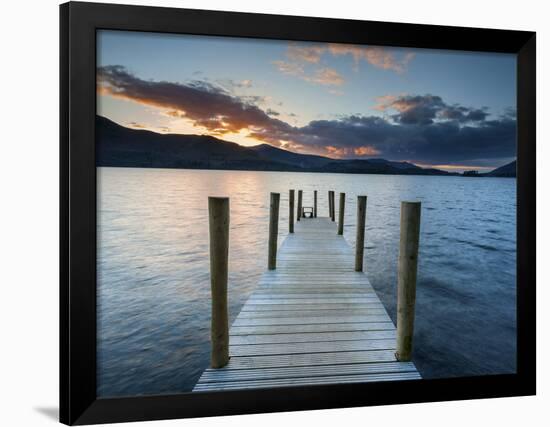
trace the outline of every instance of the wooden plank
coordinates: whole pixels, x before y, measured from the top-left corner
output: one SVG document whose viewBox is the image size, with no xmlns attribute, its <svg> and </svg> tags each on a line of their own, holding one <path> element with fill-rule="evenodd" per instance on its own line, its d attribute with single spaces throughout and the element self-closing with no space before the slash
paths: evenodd
<svg viewBox="0 0 550 427">
<path fill-rule="evenodd" d="M 237 318 L 240 319 L 255 319 L 264 318 L 285 317 L 289 317 L 289 315 L 304 317 L 321 317 L 319 316 L 327 317 L 327 321 L 331 320 L 334 317 L 342 317 L 342 310 L 314 310 L 302 309 L 291 314 L 286 310 L 255 311 L 251 312 L 249 311 L 241 311 Z M 360 309 L 349 309 L 344 312 L 348 315 L 358 316 L 365 315 L 382 315 L 386 313 L 385 309 L 382 307 L 374 307 L 376 308 Z"/>
<path fill-rule="evenodd" d="M 342 279 L 342 278 L 324 276 L 320 277 L 313 277 L 312 274 L 304 275 L 293 274 L 284 278 L 280 277 L 263 280 L 261 277 L 258 286 L 260 288 L 264 287 L 270 289 L 274 289 L 279 286 L 294 287 L 317 287 L 323 289 L 331 289 L 331 287 L 349 287 L 369 289 L 373 287 L 366 281 L 355 278 Z"/>
<path fill-rule="evenodd" d="M 324 298 L 262 298 L 264 299 L 256 298 L 250 298 L 248 301 L 254 304 L 303 304 L 304 306 L 318 304 L 346 304 L 361 303 L 366 304 L 375 301 L 380 301 L 377 296 L 373 296 L 363 295 L 365 296 L 354 298 L 332 298 L 328 297 Z"/>
<path fill-rule="evenodd" d="M 355 363 L 395 362 L 394 349 L 390 350 L 370 350 L 342 352 L 314 353 L 295 354 L 273 355 L 256 356 L 232 357 L 224 370 L 253 369 L 270 367 L 277 368 L 295 366 L 310 366 L 333 365 L 339 365 Z"/>
<path fill-rule="evenodd" d="M 361 292 L 351 289 L 334 290 L 334 292 L 325 292 L 321 290 L 317 290 L 317 292 L 313 289 L 310 290 L 306 289 L 301 289 L 294 291 L 285 290 L 275 291 L 270 293 L 263 291 L 260 293 L 250 295 L 249 300 L 247 300 L 247 304 L 252 302 L 256 299 L 310 299 L 317 298 L 315 299 L 348 298 L 368 298 L 380 301 L 376 293 L 369 291 Z"/>
<path fill-rule="evenodd" d="M 239 326 L 234 325 L 230 330 L 230 336 L 242 335 L 273 334 L 299 333 L 320 332 L 362 331 L 375 330 L 395 330 L 395 325 L 389 321 L 387 322 L 350 323 L 314 324 L 282 325 Z"/>
<path fill-rule="evenodd" d="M 319 293 L 315 294 L 309 293 L 274 293 L 260 292 L 252 294 L 248 301 L 252 301 L 260 299 L 296 299 L 300 298 L 311 300 L 317 297 L 317 299 L 322 298 L 341 298 L 339 299 L 348 298 L 354 299 L 359 298 L 370 298 L 379 299 L 374 293 L 368 292 L 344 293 L 339 293 L 327 294 Z"/>
<path fill-rule="evenodd" d="M 325 293 L 336 292 L 340 290 L 351 290 L 355 292 L 367 292 L 374 293 L 374 288 L 369 284 L 361 283 L 329 281 L 323 283 L 310 278 L 302 280 L 295 277 L 290 281 L 266 284 L 260 284 L 254 292 L 272 292 L 289 291 L 293 292 L 301 290 L 304 290 L 308 292 L 320 292 Z"/>
<path fill-rule="evenodd" d="M 290 283 L 286 282 L 272 283 L 268 285 L 266 284 L 261 284 L 253 293 L 270 292 L 275 293 L 284 291 L 297 292 L 301 290 L 308 292 L 333 293 L 342 290 L 346 291 L 349 290 L 356 293 L 375 293 L 374 289 L 370 284 L 349 282 L 345 283 L 333 281 L 329 281 L 325 283 L 321 283 L 310 278 L 306 280 L 294 277 Z"/>
<path fill-rule="evenodd" d="M 383 322 L 390 321 L 388 314 L 378 314 L 380 315 L 364 316 L 333 316 L 329 318 L 325 317 L 308 316 L 298 317 L 276 317 L 252 319 L 246 318 L 239 318 L 235 319 L 234 324 L 236 326 L 249 326 L 272 325 L 320 324 L 335 323 L 352 323 L 375 322 Z"/>
<path fill-rule="evenodd" d="M 285 276 L 281 275 L 274 278 L 260 278 L 260 285 L 266 284 L 271 285 L 285 284 L 298 285 L 302 284 L 317 285 L 338 285 L 351 284 L 358 285 L 367 284 L 370 282 L 359 280 L 361 279 L 353 277 L 345 278 L 347 277 L 339 278 L 326 275 L 317 277 L 315 277 L 313 272 L 304 274 L 297 273 L 287 273 Z"/>
<path fill-rule="evenodd" d="M 318 304 L 309 304 L 306 308 L 301 304 L 257 304 L 249 303 L 243 306 L 241 313 L 263 311 L 283 311 L 290 312 L 288 311 L 318 310 L 336 310 L 340 311 L 343 310 L 347 312 L 349 310 L 366 310 L 370 308 L 384 308 L 383 304 L 378 301 L 373 301 L 368 303 L 340 303 Z"/>
<path fill-rule="evenodd" d="M 266 284 L 271 285 L 287 284 L 292 285 L 320 285 L 318 286 L 327 285 L 344 285 L 348 284 L 355 285 L 368 285 L 369 282 L 360 280 L 359 278 L 351 277 L 347 278 L 345 277 L 341 278 L 329 276 L 327 275 L 316 277 L 313 272 L 303 274 L 297 273 L 290 273 L 288 271 L 286 275 L 282 275 L 272 279 L 270 278 L 260 278 L 259 284 L 262 285 Z"/>
<path fill-rule="evenodd" d="M 292 343 L 267 344 L 247 345 L 230 345 L 230 356 L 250 356 L 284 354 L 316 353 L 331 352 L 358 351 L 363 350 L 386 350 L 395 348 L 395 339 L 382 339 L 378 340 L 366 340 L 342 341 L 335 344 L 332 342 Z"/>
<path fill-rule="evenodd" d="M 363 282 L 328 280 L 323 282 L 322 279 L 315 279 L 310 276 L 303 278 L 293 276 L 291 279 L 277 282 L 273 281 L 269 283 L 260 283 L 257 290 L 259 291 L 264 290 L 269 290 L 276 291 L 279 289 L 306 289 L 311 290 L 315 289 L 321 292 L 328 292 L 333 289 L 346 288 L 351 288 L 356 290 L 373 292 L 374 288 L 369 284 Z"/>
<path fill-rule="evenodd" d="M 319 342 L 323 341 L 328 342 L 356 340 L 369 339 L 395 339 L 397 333 L 393 330 L 377 330 L 375 331 L 331 332 L 305 333 L 279 334 L 267 334 L 232 336 L 231 341 L 232 345 L 259 344 L 289 343 L 308 342 Z"/>
<path fill-rule="evenodd" d="M 271 380 L 251 381 L 224 382 L 214 383 L 199 383 L 195 386 L 194 391 L 230 390 L 235 389 L 270 388 L 306 385 L 341 384 L 350 383 L 380 382 L 381 381 L 397 381 L 421 379 L 420 375 L 416 372 L 407 372 L 403 373 L 394 373 L 372 374 L 320 377 L 276 379 Z"/>
<path fill-rule="evenodd" d="M 342 365 L 313 366 L 299 367 L 275 368 L 244 369 L 237 372 L 225 369 L 209 369 L 205 370 L 201 378 L 201 382 L 217 382 L 241 380 L 241 381 L 252 380 L 286 378 L 298 378 L 320 376 L 326 376 L 379 373 L 417 372 L 413 363 L 385 362 L 378 363 L 362 363 Z"/>
</svg>

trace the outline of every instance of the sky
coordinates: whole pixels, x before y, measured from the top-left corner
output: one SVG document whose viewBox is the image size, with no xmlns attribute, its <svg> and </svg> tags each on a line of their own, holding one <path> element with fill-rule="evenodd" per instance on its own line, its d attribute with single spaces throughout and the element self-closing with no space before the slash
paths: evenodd
<svg viewBox="0 0 550 427">
<path fill-rule="evenodd" d="M 489 170 L 514 160 L 516 156 L 516 55 L 358 45 L 114 31 L 98 31 L 97 50 L 97 113 L 127 127 L 163 133 L 204 134 L 247 146 L 265 143 L 299 153 L 317 154 L 335 158 L 382 158 L 455 171 L 468 169 Z"/>
</svg>

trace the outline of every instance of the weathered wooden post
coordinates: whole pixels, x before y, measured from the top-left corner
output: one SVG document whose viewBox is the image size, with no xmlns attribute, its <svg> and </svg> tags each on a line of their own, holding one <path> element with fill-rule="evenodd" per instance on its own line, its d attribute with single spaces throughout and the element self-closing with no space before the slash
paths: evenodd
<svg viewBox="0 0 550 427">
<path fill-rule="evenodd" d="M 334 191 L 330 191 L 330 195 L 329 193 L 330 199 L 331 212 L 330 215 L 331 219 L 334 223 L 335 219 L 335 193 Z"/>
<path fill-rule="evenodd" d="M 357 215 L 356 238 L 355 265 L 355 271 L 363 271 L 364 248 L 365 234 L 365 224 L 366 214 L 367 196 L 357 196 Z"/>
<path fill-rule="evenodd" d="M 317 190 L 314 190 L 314 200 L 313 217 L 316 218 L 317 216 Z"/>
<path fill-rule="evenodd" d="M 332 218 L 332 211 L 331 196 L 331 192 L 329 189 L 328 194 L 328 202 L 329 214 L 329 218 Z"/>
<path fill-rule="evenodd" d="M 294 233 L 294 200 L 295 190 L 291 189 L 289 192 L 289 233 Z"/>
<path fill-rule="evenodd" d="M 229 209 L 229 198 L 223 197 L 208 197 L 209 217 L 210 259 L 211 293 L 211 346 L 211 368 L 222 368 L 228 363 L 229 359 L 228 309 L 227 304 L 228 260 L 230 214 Z"/>
<path fill-rule="evenodd" d="M 336 215 L 335 200 L 335 193 L 336 192 L 332 191 L 332 221 L 335 222 Z"/>
<path fill-rule="evenodd" d="M 280 198 L 280 194 L 271 192 L 270 197 L 270 208 L 269 229 L 268 252 L 268 269 L 273 271 L 276 267 L 276 255 L 277 251 L 278 231 L 279 207 Z"/>
<path fill-rule="evenodd" d="M 338 231 L 338 235 L 343 235 L 344 221 L 345 198 L 345 193 L 340 193 L 339 202 L 339 212 Z"/>
<path fill-rule="evenodd" d="M 302 216 L 302 190 L 298 190 L 298 194 L 297 213 L 297 221 L 301 221 L 300 220 Z"/>
<path fill-rule="evenodd" d="M 412 352 L 414 328 L 417 271 L 419 244 L 421 206 L 421 202 L 401 202 L 400 241 L 398 265 L 398 291 L 397 314 L 397 340 L 395 357 L 399 361 L 410 361 L 412 358 Z"/>
</svg>

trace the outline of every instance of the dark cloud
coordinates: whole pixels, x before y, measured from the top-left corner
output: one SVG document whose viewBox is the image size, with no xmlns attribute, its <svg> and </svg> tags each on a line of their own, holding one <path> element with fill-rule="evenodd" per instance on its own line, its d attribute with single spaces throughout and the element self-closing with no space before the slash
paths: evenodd
<svg viewBox="0 0 550 427">
<path fill-rule="evenodd" d="M 485 108 L 477 109 L 471 109 L 458 105 L 454 105 L 452 106 L 448 106 L 440 110 L 439 113 L 440 117 L 446 119 L 459 121 L 460 123 L 473 122 L 477 122 L 485 120 L 489 115 Z"/>
<path fill-rule="evenodd" d="M 413 124 L 428 125 L 434 123 L 437 119 L 446 120 L 455 120 L 461 123 L 484 121 L 488 116 L 488 114 L 485 107 L 481 108 L 470 108 L 456 104 L 450 105 L 444 102 L 440 96 L 428 94 L 422 95 L 385 96 L 380 98 L 377 108 L 382 111 L 391 110 L 398 111 L 391 116 L 394 121 L 405 124 Z"/>
<path fill-rule="evenodd" d="M 516 122 L 510 118 L 487 121 L 474 125 L 462 125 L 456 121 L 445 121 L 428 124 L 397 124 L 388 119 L 376 117 L 352 116 L 336 120 L 326 120 L 312 121 L 306 126 L 300 129 L 301 135 L 297 138 L 302 146 L 348 148 L 347 153 L 352 149 L 368 147 L 373 152 L 380 153 L 379 157 L 383 157 L 394 160 L 409 160 L 418 162 L 435 163 L 465 162 L 473 160 L 507 158 L 515 156 Z M 361 151 L 353 150 L 356 155 Z"/>
<path fill-rule="evenodd" d="M 291 150 L 342 157 L 382 157 L 393 160 L 408 160 L 426 164 L 451 163 L 486 160 L 507 159 L 516 156 L 516 127 L 515 110 L 509 109 L 495 119 L 489 119 L 487 108 L 470 108 L 455 104 L 449 105 L 440 97 L 435 95 L 401 96 L 387 96 L 379 99 L 378 110 L 392 112 L 385 117 L 356 115 L 347 116 L 332 120 L 315 120 L 302 127 L 295 127 L 277 118 L 279 113 L 270 109 L 262 110 L 255 101 L 254 97 L 240 97 L 210 83 L 199 81 L 180 83 L 149 81 L 135 77 L 122 66 L 109 66 L 98 68 L 98 92 L 104 93 L 164 109 L 168 115 L 190 119 L 195 125 L 205 127 L 211 134 L 220 135 L 246 130 L 251 137 L 277 146 L 283 143 Z"/>
<path fill-rule="evenodd" d="M 481 121 L 485 120 L 488 116 L 489 115 L 485 110 L 481 109 L 473 109 L 475 110 L 470 110 L 466 116 L 464 117 L 463 121 Z"/>
<path fill-rule="evenodd" d="M 406 96 L 398 98 L 390 104 L 390 107 L 398 111 L 398 113 L 392 117 L 397 121 L 404 124 L 422 124 L 424 125 L 433 123 L 436 116 L 445 106 L 440 96 L 424 95 L 426 96 Z"/>
<path fill-rule="evenodd" d="M 228 133 L 238 132 L 244 129 L 251 130 L 254 134 L 261 135 L 262 139 L 276 145 L 280 145 L 279 140 L 284 139 L 293 132 L 293 128 L 285 122 L 271 117 L 254 103 L 256 97 L 251 100 L 233 95 L 224 89 L 204 81 L 193 81 L 186 84 L 160 81 L 147 81 L 134 76 L 124 67 L 115 65 L 98 68 L 97 76 L 99 91 L 116 97 L 130 99 L 145 104 L 166 109 L 171 116 L 178 117 L 184 117 L 193 121 L 196 125 L 204 127 L 214 134 L 222 136 Z"/>
<path fill-rule="evenodd" d="M 507 119 L 511 119 L 516 120 L 517 118 L 517 112 L 516 108 L 512 107 L 507 107 L 501 115 L 501 118 Z"/>
</svg>

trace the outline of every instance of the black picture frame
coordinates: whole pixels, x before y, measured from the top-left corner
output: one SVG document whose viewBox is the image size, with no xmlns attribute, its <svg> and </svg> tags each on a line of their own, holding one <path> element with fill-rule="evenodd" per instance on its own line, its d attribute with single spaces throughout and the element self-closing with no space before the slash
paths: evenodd
<svg viewBox="0 0 550 427">
<path fill-rule="evenodd" d="M 531 395 L 536 393 L 535 221 L 536 59 L 536 34 L 532 32 L 378 22 L 135 6 L 71 2 L 60 5 L 60 288 L 60 422 L 68 424 L 84 424 L 330 408 Z M 96 74 L 96 33 L 97 29 L 108 29 L 308 41 L 321 41 L 389 46 L 510 53 L 517 54 L 517 374 L 411 381 L 298 387 L 287 388 L 121 398 L 96 398 L 96 175 L 95 152 Z"/>
</svg>

